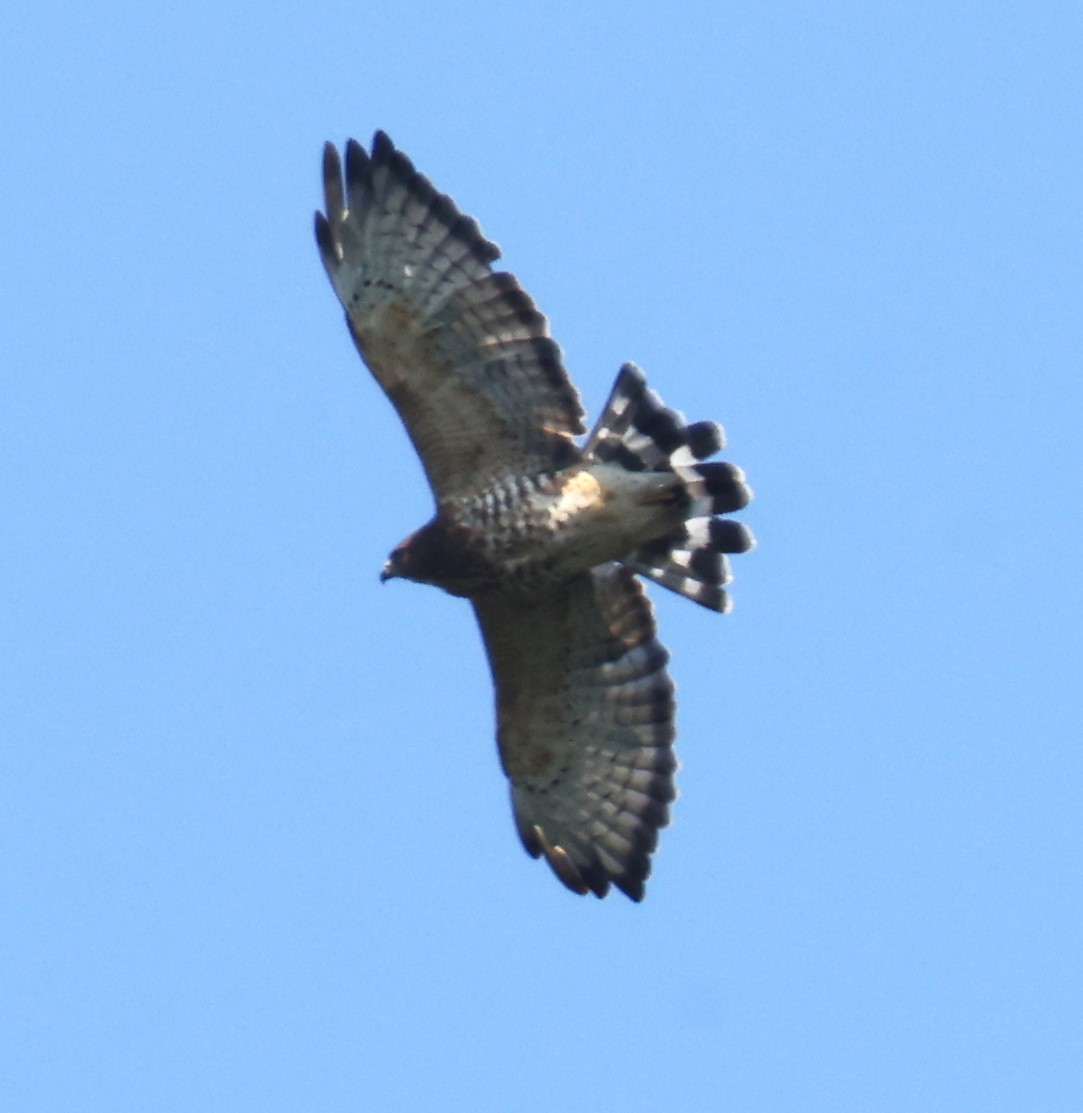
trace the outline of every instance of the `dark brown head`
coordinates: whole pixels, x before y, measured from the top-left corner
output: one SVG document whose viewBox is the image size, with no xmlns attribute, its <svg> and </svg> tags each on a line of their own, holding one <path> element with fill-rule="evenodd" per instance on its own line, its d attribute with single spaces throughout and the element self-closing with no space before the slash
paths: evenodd
<svg viewBox="0 0 1083 1113">
<path fill-rule="evenodd" d="M 402 578 L 418 582 L 431 583 L 438 582 L 439 568 L 439 560 L 431 523 L 401 542 L 391 553 L 380 574 L 381 583 L 393 578 Z"/>
<path fill-rule="evenodd" d="M 491 575 L 483 561 L 464 538 L 464 531 L 453 526 L 449 528 L 440 518 L 436 518 L 402 542 L 392 551 L 381 573 L 381 581 L 398 578 L 436 585 L 456 595 L 470 595 L 486 585 L 487 578 Z"/>
</svg>

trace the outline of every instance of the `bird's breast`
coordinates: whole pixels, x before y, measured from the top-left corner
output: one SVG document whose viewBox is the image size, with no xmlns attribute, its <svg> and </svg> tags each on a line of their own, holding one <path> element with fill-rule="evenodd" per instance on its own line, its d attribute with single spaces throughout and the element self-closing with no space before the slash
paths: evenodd
<svg viewBox="0 0 1083 1113">
<path fill-rule="evenodd" d="M 562 471 L 510 478 L 446 509 L 454 523 L 454 535 L 481 556 L 496 578 L 509 587 L 520 586 L 527 590 L 567 579 L 591 567 L 628 555 L 646 541 L 672 528 L 673 509 L 658 494 L 667 477 L 644 474 L 632 475 L 621 468 L 595 464 L 580 464 Z"/>
</svg>

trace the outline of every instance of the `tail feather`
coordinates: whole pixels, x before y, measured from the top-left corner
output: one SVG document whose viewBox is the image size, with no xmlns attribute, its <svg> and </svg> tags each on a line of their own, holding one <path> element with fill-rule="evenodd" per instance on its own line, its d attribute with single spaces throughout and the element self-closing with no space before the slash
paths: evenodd
<svg viewBox="0 0 1083 1113">
<path fill-rule="evenodd" d="M 684 480 L 686 492 L 691 504 L 689 517 L 697 517 L 728 513 L 743 509 L 750 501 L 751 491 L 747 484 L 743 470 L 730 463 L 718 461 L 699 464 L 692 467 L 677 466 L 672 469 Z"/>
<path fill-rule="evenodd" d="M 630 471 L 674 472 L 683 482 L 686 499 L 686 521 L 680 529 L 652 540 L 622 562 L 633 571 L 714 611 L 725 612 L 731 607 L 724 585 L 732 578 L 726 554 L 746 552 L 755 544 L 751 533 L 742 523 L 715 516 L 743 509 L 752 497 L 743 472 L 737 465 L 719 461 L 702 462 L 725 445 L 722 428 L 711 421 L 688 423 L 680 412 L 666 406 L 647 386 L 644 374 L 632 364 L 623 365 L 604 410 L 585 446 L 585 453 L 604 462 L 617 464 Z"/>
<path fill-rule="evenodd" d="M 645 374 L 634 364 L 626 363 L 622 367 L 600 418 L 584 446 L 585 453 L 605 462 L 616 462 L 633 471 L 671 470 L 672 463 L 701 461 L 724 447 L 724 438 L 722 428 L 710 420 L 688 424 L 682 413 L 665 405 L 656 393 L 647 388 Z M 671 459 L 680 452 L 681 460 Z"/>
<path fill-rule="evenodd" d="M 624 562 L 636 572 L 669 589 L 715 611 L 727 612 L 731 604 L 724 587 L 733 578 L 727 555 L 749 551 L 755 545 L 751 533 L 743 524 L 729 519 L 699 517 L 688 520 L 681 529 L 644 546 Z"/>
</svg>

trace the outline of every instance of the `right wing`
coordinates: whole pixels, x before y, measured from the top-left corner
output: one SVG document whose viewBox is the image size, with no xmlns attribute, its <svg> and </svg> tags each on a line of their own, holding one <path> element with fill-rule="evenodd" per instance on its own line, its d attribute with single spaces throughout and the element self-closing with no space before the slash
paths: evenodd
<svg viewBox="0 0 1083 1113">
<path fill-rule="evenodd" d="M 487 594 L 474 600 L 496 687 L 499 746 L 503 767 L 511 782 L 513 808 L 520 837 L 532 857 L 544 855 L 562 882 L 574 891 L 604 896 L 612 883 L 634 900 L 641 900 L 659 830 L 668 823 L 668 805 L 675 797 L 674 711 L 673 686 L 666 670 L 668 653 L 656 639 L 651 606 L 634 574 L 612 562 L 580 575 L 553 593 L 528 599 L 504 593 Z"/>
</svg>

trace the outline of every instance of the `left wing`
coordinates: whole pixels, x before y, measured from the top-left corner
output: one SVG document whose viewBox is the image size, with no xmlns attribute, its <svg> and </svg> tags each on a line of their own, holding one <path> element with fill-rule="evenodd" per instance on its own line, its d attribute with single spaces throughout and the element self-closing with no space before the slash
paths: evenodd
<svg viewBox="0 0 1083 1113">
<path fill-rule="evenodd" d="M 651 606 L 633 573 L 613 562 L 584 573 L 554 593 L 527 598 L 492 592 L 474 600 L 496 687 L 499 743 L 503 767 L 511 782 L 512 802 L 520 837 L 532 857 L 544 855 L 560 879 L 573 891 L 604 896 L 612 883 L 634 900 L 641 900 L 659 830 L 668 823 L 668 805 L 675 797 L 674 711 L 673 686 L 666 670 L 668 653 L 656 639 Z"/>
<path fill-rule="evenodd" d="M 565 466 L 579 457 L 572 437 L 584 431 L 579 399 L 564 370 L 559 346 L 549 337 L 548 321 L 511 274 L 491 271 L 500 250 L 414 167 L 383 132 L 376 132 L 371 155 L 352 140 L 346 145 L 345 180 L 337 151 L 328 143 L 323 164 L 326 214 L 316 213 L 316 236 L 324 264 L 361 355 L 397 409 L 418 452 L 437 501 L 480 490 L 509 475 Z"/>
</svg>

